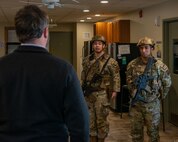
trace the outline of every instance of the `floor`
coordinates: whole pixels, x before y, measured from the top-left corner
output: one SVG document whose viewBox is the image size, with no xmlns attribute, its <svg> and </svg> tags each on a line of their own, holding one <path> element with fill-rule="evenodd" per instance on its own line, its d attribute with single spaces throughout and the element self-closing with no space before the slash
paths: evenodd
<svg viewBox="0 0 178 142">
<path fill-rule="evenodd" d="M 124 113 L 121 119 L 120 117 L 120 113 L 115 113 L 117 112 L 110 111 L 108 118 L 110 125 L 110 131 L 108 136 L 105 140 L 105 142 L 131 142 L 130 129 L 129 118 L 128 113 Z M 160 142 L 178 142 L 178 127 L 176 127 L 173 125 L 169 123 L 166 123 L 165 126 L 165 133 L 163 130 L 161 123 L 160 126 Z M 148 140 L 148 138 L 145 131 L 145 142 L 149 141 Z"/>
</svg>

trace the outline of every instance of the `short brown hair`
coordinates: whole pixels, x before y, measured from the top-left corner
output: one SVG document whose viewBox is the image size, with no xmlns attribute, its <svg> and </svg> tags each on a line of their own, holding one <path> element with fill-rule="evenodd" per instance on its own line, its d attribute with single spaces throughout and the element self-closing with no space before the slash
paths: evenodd
<svg viewBox="0 0 178 142">
<path fill-rule="evenodd" d="M 47 14 L 38 7 L 39 6 L 33 5 L 28 5 L 18 11 L 16 14 L 15 19 L 15 23 L 16 33 L 18 37 L 20 42 L 24 43 L 34 39 L 35 38 L 40 38 L 45 27 L 47 27 L 48 23 L 48 18 Z"/>
</svg>

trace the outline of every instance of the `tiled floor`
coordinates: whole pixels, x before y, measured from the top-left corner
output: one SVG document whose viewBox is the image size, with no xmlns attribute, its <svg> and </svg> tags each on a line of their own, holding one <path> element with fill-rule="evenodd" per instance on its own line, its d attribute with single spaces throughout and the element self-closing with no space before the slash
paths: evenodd
<svg viewBox="0 0 178 142">
<path fill-rule="evenodd" d="M 108 136 L 105 141 L 106 142 L 131 142 L 130 131 L 130 125 L 129 120 L 128 113 L 124 113 L 121 120 L 120 115 L 120 114 L 111 111 L 109 115 L 108 119 L 110 123 L 110 131 Z M 178 142 L 178 127 L 176 127 L 173 125 L 169 123 L 166 123 L 165 126 L 165 132 L 163 131 L 162 126 L 161 124 L 160 126 L 160 142 Z M 148 138 L 145 131 L 145 142 L 149 141 L 148 140 Z"/>
</svg>

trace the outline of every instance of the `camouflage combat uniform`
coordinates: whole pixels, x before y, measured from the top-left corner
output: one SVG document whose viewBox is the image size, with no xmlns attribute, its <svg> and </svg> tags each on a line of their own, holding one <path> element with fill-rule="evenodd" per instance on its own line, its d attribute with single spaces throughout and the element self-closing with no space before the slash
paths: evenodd
<svg viewBox="0 0 178 142">
<path fill-rule="evenodd" d="M 131 106 L 130 114 L 131 116 L 131 134 L 133 142 L 143 142 L 144 140 L 144 124 L 146 124 L 147 128 L 147 133 L 150 139 L 150 142 L 158 142 L 159 140 L 159 133 L 160 113 L 160 99 L 164 99 L 168 93 L 169 89 L 171 85 L 171 79 L 170 74 L 168 68 L 164 63 L 159 60 L 155 60 L 155 62 L 152 66 L 151 69 L 148 70 L 147 75 L 153 78 L 147 82 L 147 87 L 138 94 L 143 98 L 145 102 L 138 101 Z M 146 66 L 142 61 L 140 57 L 138 57 L 129 63 L 127 67 L 126 77 L 128 85 L 128 87 L 132 97 L 134 97 L 135 92 L 136 88 L 134 81 L 139 75 L 143 74 L 144 70 Z M 162 92 L 161 94 L 159 93 Z"/>
<path fill-rule="evenodd" d="M 103 71 L 102 76 L 103 77 L 101 82 L 97 88 L 97 89 L 87 96 L 85 96 L 88 106 L 90 114 L 90 135 L 92 136 L 96 136 L 99 138 L 105 138 L 107 135 L 109 130 L 109 126 L 107 121 L 107 117 L 109 113 L 108 105 L 108 93 L 113 91 L 118 92 L 120 91 L 120 82 L 119 67 L 117 61 L 116 62 L 113 58 L 109 58 L 108 62 Z M 91 83 L 92 76 L 96 73 L 100 73 L 100 70 L 101 72 L 103 66 L 109 57 L 109 56 L 110 55 L 104 54 L 98 59 L 92 54 L 84 59 L 82 65 L 83 65 L 82 78 L 81 76 L 82 81 L 86 80 L 89 85 L 90 82 L 92 87 L 96 87 L 98 84 Z"/>
</svg>

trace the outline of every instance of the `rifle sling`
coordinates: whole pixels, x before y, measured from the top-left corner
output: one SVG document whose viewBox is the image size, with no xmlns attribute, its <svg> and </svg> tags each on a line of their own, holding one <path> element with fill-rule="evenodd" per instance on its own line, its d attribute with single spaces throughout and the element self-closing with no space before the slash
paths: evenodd
<svg viewBox="0 0 178 142">
<path fill-rule="evenodd" d="M 148 61 L 143 74 L 146 74 L 149 69 L 151 69 L 152 66 L 154 62 L 152 61 L 154 61 L 153 57 L 149 57 Z"/>
<path fill-rule="evenodd" d="M 108 58 L 104 64 L 99 74 L 101 75 L 105 68 L 110 58 L 109 56 Z M 92 82 L 90 81 L 89 85 L 91 85 Z M 87 76 L 85 76 L 85 82 L 87 77 Z M 86 74 L 88 75 L 88 73 Z M 90 67 L 90 69 L 91 69 L 91 68 Z M 88 72 L 89 72 L 89 71 L 88 70 Z"/>
<path fill-rule="evenodd" d="M 109 56 L 107 60 L 105 63 L 102 68 L 102 69 L 99 74 L 101 74 L 104 70 L 110 58 Z M 86 81 L 86 79 L 90 70 L 91 70 L 92 66 L 88 69 L 88 70 L 85 77 L 84 81 Z M 100 59 L 100 57 L 92 64 L 93 66 L 96 62 L 96 61 Z M 104 55 L 103 53 L 102 57 Z"/>
<path fill-rule="evenodd" d="M 86 73 L 84 81 L 86 81 L 86 79 L 88 75 L 88 74 L 92 67 L 104 54 L 97 59 L 96 60 L 90 67 L 87 71 L 87 73 Z"/>
<path fill-rule="evenodd" d="M 107 60 L 105 63 L 102 68 L 102 69 L 99 74 L 103 74 L 102 73 L 104 70 L 110 58 L 109 56 Z"/>
</svg>

